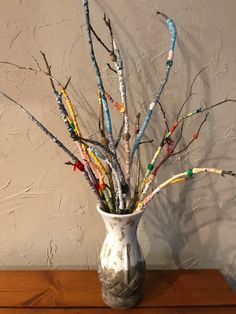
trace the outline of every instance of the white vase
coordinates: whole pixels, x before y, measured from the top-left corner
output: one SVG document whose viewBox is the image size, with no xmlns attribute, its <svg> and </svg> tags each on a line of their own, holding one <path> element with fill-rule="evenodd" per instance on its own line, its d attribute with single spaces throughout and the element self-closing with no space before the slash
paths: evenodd
<svg viewBox="0 0 236 314">
<path fill-rule="evenodd" d="M 142 294 L 141 287 L 144 279 L 146 268 L 145 262 L 137 238 L 137 227 L 143 213 L 141 212 L 123 215 L 110 214 L 103 211 L 98 207 L 96 207 L 105 224 L 106 230 L 106 237 L 101 248 L 98 272 L 102 288 L 102 296 L 105 303 L 113 308 L 122 308 L 122 309 L 134 307 L 142 298 Z"/>
</svg>

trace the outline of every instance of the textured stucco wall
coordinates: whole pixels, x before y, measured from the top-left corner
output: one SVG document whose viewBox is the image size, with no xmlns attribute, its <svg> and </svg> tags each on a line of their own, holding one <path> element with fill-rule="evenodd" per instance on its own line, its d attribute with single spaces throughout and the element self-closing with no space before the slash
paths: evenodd
<svg viewBox="0 0 236 314">
<path fill-rule="evenodd" d="M 104 234 L 103 224 L 95 209 L 95 199 L 81 175 L 63 164 L 69 159 L 43 134 L 16 107 L 0 96 L 0 268 L 38 268 L 77 267 L 82 268 L 95 267 Z M 158 0 L 103 0 L 99 1 L 91 0 L 91 19 L 94 26 L 108 43 L 109 38 L 102 21 L 103 11 L 112 19 L 114 31 L 118 38 L 125 64 L 131 118 L 134 122 L 136 107 L 147 105 L 157 89 L 165 67 L 166 53 L 169 43 L 169 35 L 161 20 L 154 14 L 157 9 L 169 15 L 175 20 L 178 30 L 178 39 L 173 70 L 162 100 L 168 110 L 168 118 L 173 119 L 179 106 L 187 96 L 193 76 L 205 66 L 209 67 L 198 79 L 194 88 L 195 95 L 186 107 L 186 113 L 204 101 L 208 106 L 227 97 L 236 97 L 235 16 L 236 0 L 221 1 L 217 0 L 176 0 L 172 1 Z M 202 176 L 187 185 L 181 184 L 168 188 L 152 204 L 143 217 L 139 232 L 140 240 L 149 268 L 191 268 L 216 267 L 221 269 L 232 282 L 236 275 L 236 194 L 236 181 L 232 178 L 223 178 L 212 176 Z M 72 79 L 69 90 L 76 105 L 76 110 L 82 118 L 81 126 L 86 136 L 97 131 L 96 114 L 96 82 L 92 66 L 88 55 L 82 1 L 72 0 L 21 0 L 1 0 L 0 21 L 0 59 L 27 66 L 34 66 L 31 55 L 41 62 L 40 49 L 45 52 L 51 64 L 55 77 L 65 83 L 71 74 Z M 173 174 L 193 166 L 210 166 L 236 170 L 235 160 L 236 146 L 236 111 L 234 102 L 212 111 L 199 140 L 186 152 L 166 165 L 160 172 L 158 183 Z M 54 102 L 49 83 L 42 75 L 19 70 L 10 66 L 0 65 L 0 89 L 26 105 L 29 110 L 72 149 L 73 145 L 68 138 Z M 115 76 L 105 65 L 109 60 L 103 50 L 96 44 L 97 55 L 107 89 L 118 95 L 118 88 Z M 148 137 L 155 139 L 154 143 L 142 149 L 143 161 L 149 159 L 159 141 L 163 126 L 157 109 Z M 199 124 L 200 119 L 192 119 L 189 123 L 185 139 L 186 143 Z M 115 131 L 121 122 L 114 110 Z"/>
</svg>

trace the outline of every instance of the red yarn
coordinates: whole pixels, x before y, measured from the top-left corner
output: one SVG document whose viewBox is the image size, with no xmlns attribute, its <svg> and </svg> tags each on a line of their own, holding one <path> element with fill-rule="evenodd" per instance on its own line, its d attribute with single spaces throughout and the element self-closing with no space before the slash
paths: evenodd
<svg viewBox="0 0 236 314">
<path fill-rule="evenodd" d="M 173 142 L 174 141 L 170 138 L 169 137 L 166 141 L 167 145 L 167 154 L 168 156 L 172 154 L 173 152 L 172 148 Z"/>
<path fill-rule="evenodd" d="M 83 172 L 84 170 L 84 166 L 78 159 L 74 164 L 74 169 L 72 170 L 76 171 L 76 169 L 77 169 Z"/>
<path fill-rule="evenodd" d="M 199 134 L 200 133 L 196 133 L 193 135 L 193 139 L 196 140 L 198 138 Z"/>
<path fill-rule="evenodd" d="M 103 190 L 106 188 L 106 184 L 104 183 L 100 184 L 99 183 L 99 187 L 102 191 Z"/>
<path fill-rule="evenodd" d="M 174 123 L 172 127 L 170 129 L 170 133 L 173 133 L 176 128 L 178 125 L 177 121 L 176 123 Z"/>
</svg>

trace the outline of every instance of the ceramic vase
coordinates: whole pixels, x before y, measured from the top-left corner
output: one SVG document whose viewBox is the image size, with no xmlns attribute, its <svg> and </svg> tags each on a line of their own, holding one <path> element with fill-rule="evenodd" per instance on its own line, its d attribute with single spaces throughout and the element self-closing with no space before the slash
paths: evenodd
<svg viewBox="0 0 236 314">
<path fill-rule="evenodd" d="M 106 236 L 101 249 L 98 270 L 99 277 L 101 284 L 103 301 L 110 307 L 115 308 L 125 309 L 134 307 L 142 298 L 142 291 L 141 287 L 144 279 L 146 268 L 145 261 L 140 248 L 137 237 L 137 227 L 143 213 L 141 212 L 123 215 L 112 214 L 104 212 L 98 206 L 97 209 L 104 222 L 106 230 Z"/>
</svg>

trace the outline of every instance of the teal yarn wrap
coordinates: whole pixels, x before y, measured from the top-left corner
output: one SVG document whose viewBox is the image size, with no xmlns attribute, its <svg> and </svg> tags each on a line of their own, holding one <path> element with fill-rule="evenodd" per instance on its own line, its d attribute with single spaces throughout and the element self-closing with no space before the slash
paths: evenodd
<svg viewBox="0 0 236 314">
<path fill-rule="evenodd" d="M 176 27 L 174 22 L 171 18 L 167 18 L 166 23 L 167 26 L 171 34 L 171 39 L 170 48 L 169 50 L 175 51 L 174 50 L 176 40 L 177 32 Z"/>
</svg>

